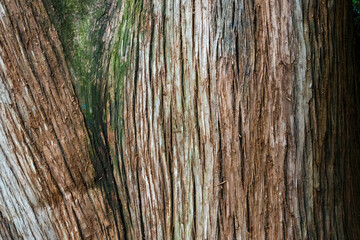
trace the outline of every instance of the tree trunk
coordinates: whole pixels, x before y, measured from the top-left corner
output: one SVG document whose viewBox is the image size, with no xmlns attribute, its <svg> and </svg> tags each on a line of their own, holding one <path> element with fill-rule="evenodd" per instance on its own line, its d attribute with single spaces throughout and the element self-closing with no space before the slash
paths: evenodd
<svg viewBox="0 0 360 240">
<path fill-rule="evenodd" d="M 359 187 L 360 134 L 359 129 L 359 82 L 356 77 L 351 13 L 351 1 L 315 0 L 161 0 L 84 0 L 0 0 L 0 237 L 7 239 L 354 239 L 360 235 Z"/>
</svg>

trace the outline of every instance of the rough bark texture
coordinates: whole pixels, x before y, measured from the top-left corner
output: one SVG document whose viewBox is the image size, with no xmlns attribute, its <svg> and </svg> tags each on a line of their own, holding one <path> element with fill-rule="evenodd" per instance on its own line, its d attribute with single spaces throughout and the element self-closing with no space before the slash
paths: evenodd
<svg viewBox="0 0 360 240">
<path fill-rule="evenodd" d="M 77 1 L 73 0 L 0 0 L 0 201 L 0 236 L 4 238 L 73 239 L 300 239 L 355 239 L 360 235 L 359 222 L 358 190 L 360 149 L 359 140 L 359 83 L 355 76 L 350 1 L 323 0 L 128 0 L 124 1 L 104 0 Z"/>
<path fill-rule="evenodd" d="M 1 227 L 0 236 L 6 239 L 10 236 L 15 239 L 70 239 L 91 237 L 95 239 L 103 239 L 118 236 L 123 231 L 118 231 L 116 219 L 108 216 L 110 210 L 106 193 L 99 187 L 101 168 L 95 168 L 91 161 L 95 156 L 91 148 L 88 135 L 75 93 L 72 86 L 59 40 L 55 30 L 48 20 L 45 8 L 40 1 L 0 1 L 0 65 L 1 71 L 0 80 L 0 107 L 1 111 L 0 120 L 0 215 Z"/>
</svg>

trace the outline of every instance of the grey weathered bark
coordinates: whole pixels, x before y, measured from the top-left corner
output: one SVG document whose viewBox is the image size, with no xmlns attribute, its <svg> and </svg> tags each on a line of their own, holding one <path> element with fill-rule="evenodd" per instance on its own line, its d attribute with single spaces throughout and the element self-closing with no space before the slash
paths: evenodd
<svg viewBox="0 0 360 240">
<path fill-rule="evenodd" d="M 0 110 L 0 235 L 4 238 L 69 239 L 142 239 L 355 239 L 359 234 L 359 172 L 359 102 L 353 46 L 350 1 L 282 0 L 139 0 L 135 1 L 95 0 L 86 1 L 60 0 L 13 1 L 0 0 Z"/>
</svg>

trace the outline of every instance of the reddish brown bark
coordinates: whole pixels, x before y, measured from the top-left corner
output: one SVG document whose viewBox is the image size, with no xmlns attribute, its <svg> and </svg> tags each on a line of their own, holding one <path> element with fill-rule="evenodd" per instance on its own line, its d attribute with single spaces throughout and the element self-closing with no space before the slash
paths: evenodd
<svg viewBox="0 0 360 240">
<path fill-rule="evenodd" d="M 14 208 L 0 208 L 0 236 L 10 236 L 14 230 L 21 235 L 37 232 L 44 238 L 213 239 L 356 239 L 359 234 L 359 150 L 359 83 L 356 77 L 350 1 L 280 0 L 220 0 L 216 1 L 198 0 L 108 1 L 95 0 L 88 4 L 60 9 L 56 0 L 43 0 L 62 42 L 62 47 L 40 1 L 26 5 L 22 0 L 8 2 L 0 0 L 5 12 L 1 15 L 0 38 L 2 60 L 0 90 L 6 91 L 1 99 L 0 136 L 2 151 L 2 168 L 19 171 L 0 175 L 0 188 L 22 204 L 16 205 L 3 197 L 0 202 Z M 47 209 L 51 227 L 46 229 L 41 221 L 30 224 L 32 215 L 45 216 L 41 209 Z M 26 197 L 27 190 L 36 193 L 36 204 L 42 203 L 42 208 L 32 208 L 33 200 Z M 81 107 L 86 104 L 83 118 L 69 79 L 74 83 Z M 7 180 L 26 179 L 12 186 Z M 36 167 L 36 174 L 30 175 L 32 162 Z M 70 22 L 74 23 L 70 31 L 65 25 Z M 103 11 L 100 15 L 94 9 L 94 5 Z M 17 219 L 23 215 L 23 225 Z"/>
<path fill-rule="evenodd" d="M 91 159 L 92 150 L 89 143 L 89 138 L 79 106 L 77 98 L 74 92 L 56 31 L 49 21 L 44 7 L 40 1 L 31 1 L 0 1 L 0 113 L 0 222 L 0 236 L 4 239 L 78 239 L 83 238 L 102 239 L 123 236 L 112 216 L 105 192 L 101 189 L 99 169 L 94 169 Z"/>
</svg>

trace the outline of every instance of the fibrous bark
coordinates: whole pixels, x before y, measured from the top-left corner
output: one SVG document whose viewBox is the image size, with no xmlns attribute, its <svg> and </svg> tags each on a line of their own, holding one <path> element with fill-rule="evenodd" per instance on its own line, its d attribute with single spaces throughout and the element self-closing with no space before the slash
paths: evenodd
<svg viewBox="0 0 360 240">
<path fill-rule="evenodd" d="M 50 23 L 45 8 L 40 1 L 0 1 L 0 74 L 0 107 L 1 111 L 0 120 L 0 203 L 1 237 L 8 239 L 9 233 L 13 239 L 49 239 L 92 238 L 101 239 L 118 236 L 123 233 L 117 227 L 107 200 L 107 194 L 101 187 L 101 168 L 95 168 L 91 161 L 95 156 L 90 144 L 89 138 L 75 93 L 72 86 L 60 43 L 54 28 Z"/>
<path fill-rule="evenodd" d="M 0 1 L 1 90 L 0 143 L 0 197 L 0 236 L 33 238 L 224 239 L 355 239 L 359 234 L 358 180 L 359 140 L 358 82 L 356 78 L 350 10 L 350 1 L 282 0 L 216 0 L 146 0 L 106 1 L 40 0 L 29 3 L 23 0 Z"/>
</svg>

